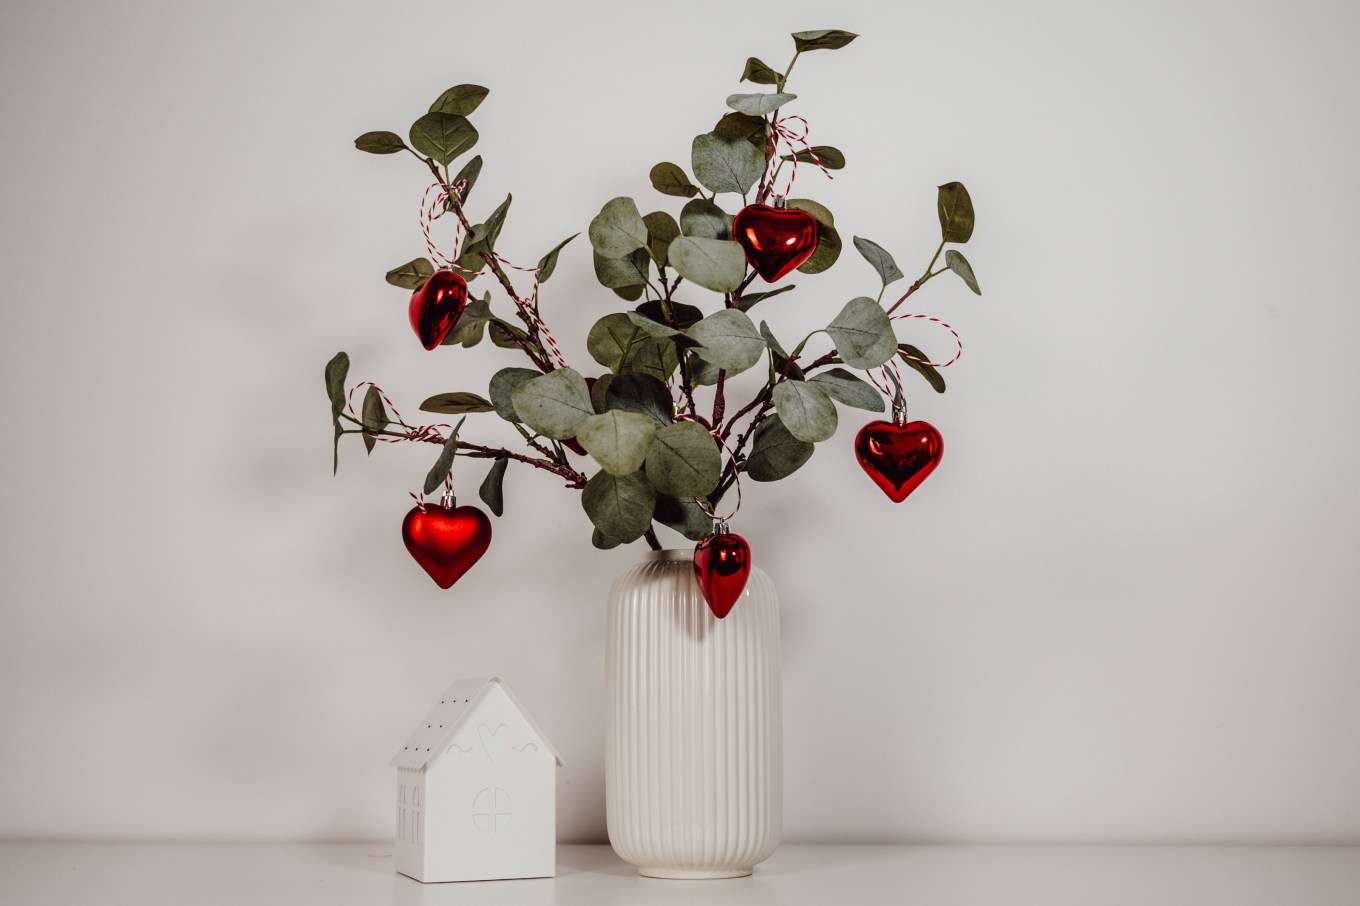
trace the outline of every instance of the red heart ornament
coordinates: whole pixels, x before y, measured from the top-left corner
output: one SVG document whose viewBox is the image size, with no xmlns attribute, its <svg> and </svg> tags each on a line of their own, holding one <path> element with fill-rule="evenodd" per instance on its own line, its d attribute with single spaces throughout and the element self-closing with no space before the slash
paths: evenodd
<svg viewBox="0 0 1360 906">
<path fill-rule="evenodd" d="M 754 204 L 742 209 L 735 217 L 733 227 L 734 238 L 742 245 L 748 262 L 766 282 L 774 282 L 798 267 L 814 254 L 817 246 L 819 227 L 814 217 L 805 211 Z"/>
<path fill-rule="evenodd" d="M 488 517 L 478 508 L 471 506 L 452 508 L 441 505 L 427 504 L 415 507 L 406 515 L 402 527 L 403 540 L 410 554 L 441 588 L 449 588 L 483 556 L 490 544 L 492 527 Z"/>
<path fill-rule="evenodd" d="M 855 452 L 860 465 L 893 502 L 900 503 L 930 475 L 939 463 L 943 450 L 942 436 L 933 426 L 923 421 L 915 421 L 900 425 L 892 422 L 877 420 L 864 425 L 855 439 Z"/>
<path fill-rule="evenodd" d="M 440 270 L 435 273 L 419 288 L 413 293 L 409 307 L 409 317 L 412 326 L 426 350 L 432 350 L 441 344 L 456 324 L 467 303 L 468 291 L 465 279 L 450 270 Z"/>
<path fill-rule="evenodd" d="M 724 619 L 731 610 L 747 584 L 750 570 L 750 549 L 748 544 L 740 535 L 724 532 L 706 537 L 695 546 L 694 567 L 697 580 L 704 598 L 717 619 Z"/>
</svg>

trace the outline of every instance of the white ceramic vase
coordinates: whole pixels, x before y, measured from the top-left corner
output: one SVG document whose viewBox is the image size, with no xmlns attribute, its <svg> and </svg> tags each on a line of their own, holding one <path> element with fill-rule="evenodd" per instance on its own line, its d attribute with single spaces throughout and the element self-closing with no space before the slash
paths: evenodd
<svg viewBox="0 0 1360 906">
<path fill-rule="evenodd" d="M 608 834 L 614 850 L 644 876 L 681 880 L 743 877 L 775 850 L 782 832 L 782 731 L 779 618 L 774 585 L 766 574 L 753 566 L 747 587 L 725 620 L 715 619 L 704 600 L 694 575 L 692 549 L 651 552 L 613 585 L 607 616 L 607 710 L 606 785 Z"/>
</svg>

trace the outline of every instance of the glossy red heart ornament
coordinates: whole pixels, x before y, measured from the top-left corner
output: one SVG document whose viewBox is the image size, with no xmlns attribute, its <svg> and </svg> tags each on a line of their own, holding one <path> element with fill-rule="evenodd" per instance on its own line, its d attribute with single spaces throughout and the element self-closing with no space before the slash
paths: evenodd
<svg viewBox="0 0 1360 906">
<path fill-rule="evenodd" d="M 748 262 L 766 282 L 774 282 L 804 263 L 816 250 L 819 234 L 817 221 L 806 211 L 753 204 L 742 209 L 734 218 L 733 237 L 742 245 Z"/>
<path fill-rule="evenodd" d="M 892 501 L 900 503 L 933 472 L 942 457 L 943 443 L 941 435 L 933 426 L 923 421 L 915 421 L 900 425 L 887 421 L 877 420 L 864 425 L 855 439 L 855 452 L 860 465 Z"/>
<path fill-rule="evenodd" d="M 417 505 L 406 515 L 402 527 L 403 540 L 410 554 L 441 588 L 449 588 L 481 558 L 489 547 L 492 531 L 490 520 L 480 509 L 470 506 L 451 508 L 435 504 L 426 504 L 423 509 Z"/>
<path fill-rule="evenodd" d="M 465 279 L 450 270 L 440 270 L 435 273 L 418 289 L 413 293 L 409 307 L 409 317 L 412 326 L 426 350 L 432 350 L 441 344 L 456 324 L 467 303 L 468 291 Z"/>
<path fill-rule="evenodd" d="M 696 545 L 694 557 L 694 570 L 702 593 L 711 610 L 718 619 L 723 619 L 731 610 L 747 584 L 750 571 L 750 547 L 744 539 L 736 534 L 726 532 L 707 536 Z"/>
</svg>

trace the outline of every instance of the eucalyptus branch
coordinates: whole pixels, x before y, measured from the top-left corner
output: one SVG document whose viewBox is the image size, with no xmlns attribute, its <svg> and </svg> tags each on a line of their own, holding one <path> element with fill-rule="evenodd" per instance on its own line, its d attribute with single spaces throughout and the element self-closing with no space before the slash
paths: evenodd
<svg viewBox="0 0 1360 906">
<path fill-rule="evenodd" d="M 488 458 L 500 459 L 507 458 L 556 474 L 568 482 L 568 487 L 579 489 L 584 488 L 588 477 L 565 465 L 516 453 L 504 448 L 495 448 L 469 442 L 457 440 L 457 449 L 483 454 Z M 361 433 L 373 436 L 381 435 L 442 445 L 447 440 L 436 433 L 414 439 L 404 432 L 387 430 L 375 431 L 365 428 Z M 351 417 L 342 413 L 342 417 L 358 422 Z"/>
</svg>

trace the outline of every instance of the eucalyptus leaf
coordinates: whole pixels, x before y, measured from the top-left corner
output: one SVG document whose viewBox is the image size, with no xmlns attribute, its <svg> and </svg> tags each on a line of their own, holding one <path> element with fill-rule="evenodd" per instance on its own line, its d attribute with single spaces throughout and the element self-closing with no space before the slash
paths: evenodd
<svg viewBox="0 0 1360 906">
<path fill-rule="evenodd" d="M 500 458 L 495 460 L 479 488 L 479 496 L 497 518 L 503 516 L 504 508 L 504 496 L 503 487 L 504 477 L 510 461 L 508 458 Z"/>
<path fill-rule="evenodd" d="M 665 381 L 678 365 L 678 354 L 674 343 L 669 340 L 651 337 L 633 323 L 625 313 L 613 313 L 602 318 L 593 325 L 587 337 L 587 349 L 594 360 L 617 373 L 628 371 L 644 373 Z"/>
<path fill-rule="evenodd" d="M 838 425 L 837 411 L 828 394 L 820 387 L 803 381 L 785 380 L 775 386 L 773 396 L 776 411 L 790 434 L 800 440 L 816 443 L 828 439 L 834 435 Z"/>
<path fill-rule="evenodd" d="M 668 264 L 668 250 L 671 243 L 681 235 L 680 228 L 673 217 L 666 212 L 656 211 L 643 216 L 649 236 L 648 248 L 652 258 L 660 268 Z"/>
<path fill-rule="evenodd" d="M 594 547 L 601 550 L 609 550 L 620 546 L 623 542 L 610 538 L 602 533 L 598 528 L 593 528 L 591 542 Z"/>
<path fill-rule="evenodd" d="M 400 136 L 390 131 L 375 131 L 365 133 L 354 140 L 355 147 L 359 150 L 374 154 L 387 154 L 396 153 L 406 150 L 406 146 Z"/>
<path fill-rule="evenodd" d="M 632 324 L 648 336 L 662 338 L 671 338 L 683 336 L 678 330 L 636 311 L 624 312 Z"/>
<path fill-rule="evenodd" d="M 466 163 L 454 177 L 450 185 L 455 186 L 461 181 L 464 185 L 459 197 L 461 203 L 466 203 L 469 195 L 479 176 L 482 168 L 483 162 L 481 155 L 476 155 Z"/>
<path fill-rule="evenodd" d="M 691 383 L 697 386 L 712 386 L 716 384 L 722 370 L 718 366 L 703 360 L 694 355 L 690 355 L 687 361 Z"/>
<path fill-rule="evenodd" d="M 730 111 L 721 118 L 712 131 L 717 137 L 734 140 L 738 139 L 746 141 L 755 147 L 763 156 L 766 149 L 769 124 L 763 117 L 751 116 Z"/>
<path fill-rule="evenodd" d="M 590 388 L 592 405 L 596 415 L 608 410 L 606 402 L 606 395 L 613 380 L 620 376 L 610 373 L 606 373 L 593 380 L 587 378 L 587 383 Z"/>
<path fill-rule="evenodd" d="M 429 113 L 442 113 L 468 116 L 479 106 L 489 93 L 489 89 L 476 85 L 465 84 L 455 86 L 442 93 L 429 109 Z"/>
<path fill-rule="evenodd" d="M 828 326 L 827 332 L 835 344 L 839 356 L 845 363 L 862 370 L 878 367 L 890 360 L 897 351 L 897 342 L 889 316 L 875 300 L 867 297 L 859 297 L 850 301 Z"/>
<path fill-rule="evenodd" d="M 532 369 L 515 367 L 506 367 L 496 372 L 490 380 L 489 389 L 489 397 L 497 413 L 502 419 L 514 423 L 521 421 L 513 405 L 513 392 L 525 382 L 539 376 L 540 372 Z"/>
<path fill-rule="evenodd" d="M 780 73 L 757 58 L 749 57 L 746 62 L 740 81 L 748 81 L 758 84 L 777 84 L 782 77 Z"/>
<path fill-rule="evenodd" d="M 773 93 L 732 94 L 726 100 L 726 105 L 731 109 L 737 112 L 748 116 L 765 117 L 775 112 L 786 104 L 797 98 L 797 94 L 782 93 Z"/>
<path fill-rule="evenodd" d="M 859 35 L 845 31 L 836 29 L 807 31 L 791 34 L 794 40 L 796 51 L 800 53 L 820 49 L 837 49 L 845 46 L 855 39 Z"/>
<path fill-rule="evenodd" d="M 765 170 L 765 160 L 763 154 L 749 142 L 742 139 L 725 138 L 712 133 L 695 136 L 692 145 L 691 167 L 700 184 L 711 191 L 744 194 L 751 188 Z"/>
<path fill-rule="evenodd" d="M 980 287 L 970 264 L 962 254 L 950 248 L 945 253 L 946 266 L 955 272 L 976 295 L 981 295 Z"/>
<path fill-rule="evenodd" d="M 386 273 L 385 278 L 387 283 L 404 289 L 413 290 L 418 290 L 435 271 L 433 264 L 426 258 L 421 257 L 394 268 Z"/>
<path fill-rule="evenodd" d="M 511 349 L 521 349 L 528 339 L 528 334 L 522 329 L 513 324 L 498 318 L 494 318 L 489 321 L 488 331 L 492 342 L 496 347 Z"/>
<path fill-rule="evenodd" d="M 798 198 L 791 198 L 786 200 L 786 207 L 795 209 L 803 210 L 812 215 L 819 224 L 834 227 L 834 217 L 829 209 L 817 202 L 810 199 Z"/>
<path fill-rule="evenodd" d="M 703 311 L 695 306 L 680 302 L 673 301 L 667 304 L 676 326 L 681 330 L 685 330 L 703 318 Z M 659 300 L 650 300 L 637 307 L 636 312 L 657 323 L 667 323 L 667 317 Z"/>
<path fill-rule="evenodd" d="M 713 521 L 700 507 L 692 497 L 675 497 L 668 495 L 658 494 L 653 515 L 654 520 L 672 529 L 691 541 L 700 541 L 712 533 Z"/>
<path fill-rule="evenodd" d="M 655 431 L 655 440 L 646 459 L 646 472 L 648 480 L 658 492 L 679 497 L 695 497 L 706 496 L 714 490 L 718 482 L 722 467 L 720 450 L 714 438 L 704 426 L 694 421 L 680 421 Z"/>
<path fill-rule="evenodd" d="M 777 414 L 763 420 L 756 428 L 751 454 L 745 463 L 745 472 L 752 480 L 764 482 L 780 480 L 796 471 L 816 452 L 813 443 L 800 440 L 791 434 Z"/>
<path fill-rule="evenodd" d="M 946 389 L 945 381 L 936 368 L 930 363 L 930 359 L 919 349 L 909 344 L 899 344 L 897 354 L 906 364 L 921 374 L 937 393 L 944 393 Z"/>
<path fill-rule="evenodd" d="M 346 406 L 345 382 L 350 365 L 350 359 L 346 352 L 342 351 L 335 354 L 325 367 L 325 381 L 327 393 L 330 401 L 333 419 L 337 419 Z"/>
<path fill-rule="evenodd" d="M 537 279 L 540 284 L 546 282 L 552 275 L 557 264 L 559 254 L 564 247 L 580 234 L 576 233 L 556 245 L 553 249 L 540 259 L 537 265 Z"/>
<path fill-rule="evenodd" d="M 734 218 L 709 199 L 698 198 L 691 201 L 682 208 L 679 222 L 683 235 L 687 237 L 730 240 L 733 236 L 732 227 Z"/>
<path fill-rule="evenodd" d="M 950 182 L 938 187 L 937 207 L 941 228 L 943 241 L 948 242 L 967 243 L 974 229 L 975 214 L 970 196 L 963 184 L 958 182 Z"/>
<path fill-rule="evenodd" d="M 796 269 L 801 273 L 810 274 L 820 273 L 832 267 L 838 259 L 842 249 L 842 242 L 836 229 L 832 226 L 818 222 L 818 243 L 813 255 Z"/>
<path fill-rule="evenodd" d="M 653 445 L 657 430 L 655 422 L 648 415 L 611 409 L 605 413 L 591 415 L 584 419 L 576 429 L 576 440 L 604 470 L 613 475 L 625 475 L 635 472 L 641 467 Z"/>
<path fill-rule="evenodd" d="M 745 275 L 746 261 L 744 252 L 740 245 L 729 240 L 682 237 L 671 243 L 668 249 L 669 262 L 679 274 L 691 282 L 715 292 L 726 293 L 735 290 L 741 283 Z"/>
<path fill-rule="evenodd" d="M 630 286 L 613 288 L 614 294 L 621 299 L 628 302 L 635 302 L 643 296 L 645 292 L 645 284 L 638 284 Z"/>
<path fill-rule="evenodd" d="M 685 332 L 692 338 L 700 343 L 701 347 L 694 350 L 693 354 L 727 371 L 731 376 L 751 368 L 759 361 L 766 349 L 766 342 L 748 315 L 734 309 L 723 309 L 705 318 Z"/>
<path fill-rule="evenodd" d="M 429 157 L 442 166 L 446 166 L 458 156 L 473 147 L 478 139 L 478 132 L 465 117 L 451 113 L 435 112 L 424 115 L 412 125 L 409 138 L 413 149 Z"/>
<path fill-rule="evenodd" d="M 481 299 L 471 297 L 452 329 L 441 344 L 446 346 L 459 345 L 470 347 L 477 345 L 484 336 L 486 324 L 493 316 L 490 310 L 490 293 L 488 290 Z"/>
<path fill-rule="evenodd" d="M 449 392 L 435 395 L 423 401 L 419 407 L 421 411 L 443 414 L 465 414 L 495 411 L 495 407 L 491 402 L 476 394 L 468 392 Z"/>
<path fill-rule="evenodd" d="M 788 353 L 774 335 L 766 322 L 762 321 L 759 326 L 759 330 L 767 345 L 772 355 L 775 371 L 781 375 L 787 376 L 799 381 L 805 380 L 805 376 L 801 368 L 795 363 L 790 363 Z"/>
<path fill-rule="evenodd" d="M 469 233 L 467 242 L 461 252 L 459 257 L 455 262 L 455 266 L 467 281 L 471 281 L 476 273 L 480 272 L 486 265 L 486 260 L 481 253 L 472 247 L 478 235 L 485 230 L 485 224 L 478 223 L 473 225 Z"/>
<path fill-rule="evenodd" d="M 376 443 L 376 435 L 385 429 L 390 422 L 383 402 L 382 395 L 376 386 L 370 385 L 365 395 L 361 410 L 363 430 L 363 441 L 367 451 L 370 455 Z"/>
<path fill-rule="evenodd" d="M 738 301 L 738 308 L 742 311 L 748 311 L 758 303 L 764 300 L 795 289 L 795 284 L 787 284 L 774 290 L 762 292 L 750 293 L 743 293 Z"/>
<path fill-rule="evenodd" d="M 582 506 L 593 524 L 604 537 L 626 543 L 641 537 L 650 526 L 655 503 L 656 493 L 641 471 L 618 477 L 602 470 L 588 481 L 581 496 Z"/>
<path fill-rule="evenodd" d="M 423 487 L 423 493 L 427 495 L 432 494 L 447 477 L 452 467 L 456 454 L 459 430 L 462 424 L 461 420 L 442 446 L 440 455 L 426 476 Z"/>
<path fill-rule="evenodd" d="M 617 197 L 606 203 L 590 225 L 588 235 L 593 248 L 602 256 L 610 258 L 622 258 L 636 250 L 646 248 L 648 236 L 646 226 L 633 199 L 628 197 Z"/>
<path fill-rule="evenodd" d="M 872 385 L 856 376 L 847 369 L 837 367 L 820 373 L 811 378 L 808 382 L 819 387 L 832 399 L 845 405 L 874 412 L 882 412 L 885 408 L 883 397 Z"/>
<path fill-rule="evenodd" d="M 659 163 L 652 167 L 649 175 L 652 186 L 659 192 L 669 196 L 691 198 L 699 193 L 699 189 L 691 183 L 688 177 L 678 165 L 669 161 Z"/>
<path fill-rule="evenodd" d="M 800 151 L 793 155 L 783 155 L 781 159 L 785 161 L 796 161 L 815 165 L 819 164 L 829 170 L 839 170 L 844 168 L 846 163 L 843 153 L 835 147 L 829 146 L 812 146 L 811 148 Z"/>
<path fill-rule="evenodd" d="M 573 369 L 562 368 L 524 382 L 512 392 L 512 407 L 524 423 L 543 435 L 559 440 L 572 437 L 583 420 L 594 415 L 588 387 L 581 375 Z"/>
<path fill-rule="evenodd" d="M 893 256 L 880 246 L 870 240 L 857 236 L 852 239 L 855 247 L 877 272 L 884 286 L 905 277 L 896 264 Z"/>
<path fill-rule="evenodd" d="M 597 251 L 593 255 L 593 264 L 597 279 L 604 287 L 612 289 L 622 289 L 632 287 L 645 287 L 649 278 L 651 260 L 647 249 L 637 249 L 627 255 L 617 258 L 604 256 Z"/>
<path fill-rule="evenodd" d="M 635 413 L 647 416 L 660 428 L 671 424 L 674 416 L 674 401 L 665 383 L 651 375 L 630 372 L 613 376 L 607 385 L 602 398 L 604 409 Z"/>
<path fill-rule="evenodd" d="M 502 230 L 507 213 L 512 201 L 512 196 L 508 193 L 506 199 L 496 208 L 483 225 L 470 238 L 462 253 L 465 256 L 486 253 L 494 253 L 495 244 Z"/>
</svg>

